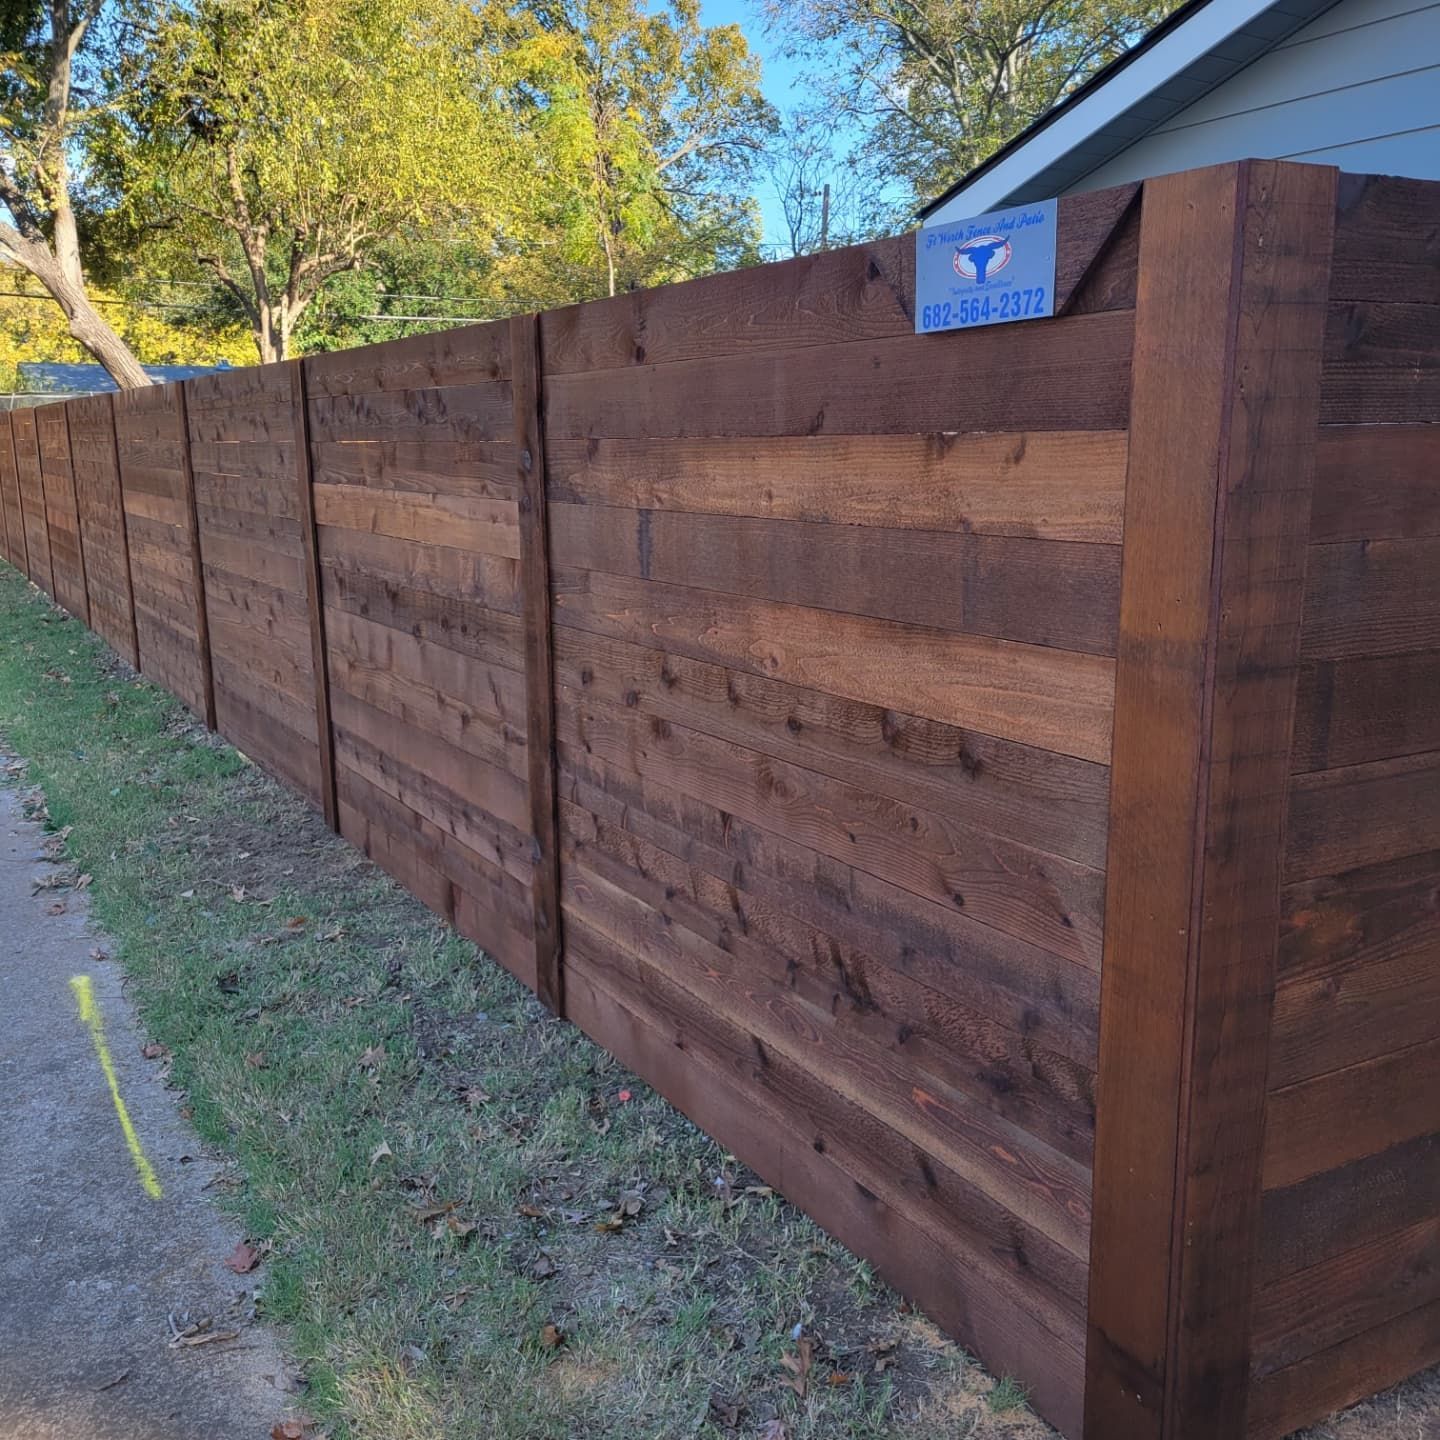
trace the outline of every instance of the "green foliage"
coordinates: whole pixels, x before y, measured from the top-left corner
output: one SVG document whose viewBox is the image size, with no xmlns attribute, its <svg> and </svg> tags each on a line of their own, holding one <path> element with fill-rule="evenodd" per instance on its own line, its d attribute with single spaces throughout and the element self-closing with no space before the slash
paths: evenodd
<svg viewBox="0 0 1440 1440">
<path fill-rule="evenodd" d="M 1127 48 L 1175 6 L 1175 0 L 767 0 L 771 22 L 787 36 L 790 54 L 825 54 L 828 66 L 811 77 L 822 107 L 831 117 L 842 116 L 859 131 L 854 157 L 858 167 L 897 186 L 895 220 L 954 182 L 1045 112 L 1065 94 Z"/>
<path fill-rule="evenodd" d="M 533 182 L 494 88 L 475 12 L 454 0 L 198 0 L 151 11 L 144 43 L 127 55 L 114 80 L 120 102 L 93 147 L 131 221 L 148 234 L 147 260 L 179 271 L 198 261 L 224 286 L 250 321 L 262 359 L 282 357 L 304 312 L 331 277 L 364 266 L 378 244 L 411 228 L 450 223 L 460 216 L 479 233 L 493 233 Z"/>
<path fill-rule="evenodd" d="M 750 180 L 777 119 L 760 92 L 759 64 L 737 26 L 702 27 L 697 0 L 674 0 L 652 11 L 636 0 L 533 0 L 489 13 L 503 48 L 502 68 L 508 101 L 534 149 L 533 161 L 544 178 L 496 280 L 535 299 L 569 300 L 673 280 L 753 261 L 759 237 L 758 209 L 748 194 Z"/>
</svg>

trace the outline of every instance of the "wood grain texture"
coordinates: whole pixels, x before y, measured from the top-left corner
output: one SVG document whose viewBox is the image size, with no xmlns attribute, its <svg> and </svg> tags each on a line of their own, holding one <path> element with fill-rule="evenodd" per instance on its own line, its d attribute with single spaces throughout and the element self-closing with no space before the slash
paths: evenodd
<svg viewBox="0 0 1440 1440">
<path fill-rule="evenodd" d="M 53 403 L 35 408 L 35 421 L 50 542 L 56 601 L 73 616 L 89 626 L 90 616 L 70 443 L 67 407 L 60 403 Z"/>
<path fill-rule="evenodd" d="M 651 440 L 578 439 L 550 441 L 547 452 L 548 492 L 553 501 L 646 509 L 1043 539 L 1118 543 L 1121 537 L 1126 448 L 1123 430 L 1007 434 L 825 435 L 755 439 Z"/>
<path fill-rule="evenodd" d="M 15 446 L 11 413 L 0 414 L 0 498 L 4 499 L 7 545 L 6 554 L 11 564 L 23 574 L 29 574 L 28 550 L 25 529 L 25 519 L 15 458 Z"/>
<path fill-rule="evenodd" d="M 40 464 L 36 423 L 33 409 L 25 408 L 11 412 L 12 442 L 23 519 L 29 579 L 53 598 L 54 583 L 43 477 Z"/>
<path fill-rule="evenodd" d="M 192 509 L 193 481 L 187 466 L 188 440 L 180 388 L 172 384 L 118 392 L 113 399 L 117 453 L 141 672 L 169 690 L 198 715 L 213 714 L 213 682 L 208 643 L 202 647 L 201 616 L 205 607 L 199 581 L 198 513 Z"/>
<path fill-rule="evenodd" d="M 802 354 L 768 352 L 647 365 L 635 371 L 602 370 L 553 376 L 547 381 L 546 432 L 560 439 L 839 435 L 857 433 L 908 434 L 939 431 L 1111 430 L 1126 424 L 1132 323 L 1125 311 L 924 336 L 902 335 L 865 342 L 813 346 Z"/>
<path fill-rule="evenodd" d="M 782 262 L 546 312 L 540 319 L 545 372 L 552 375 L 675 363 L 703 357 L 764 353 L 914 334 L 914 240 L 909 234 Z M 1139 187 L 1127 185 L 1060 199 L 1057 220 L 1056 309 L 1064 311 L 1078 291 L 1093 291 L 1092 279 L 1110 255 L 1111 240 L 1127 217 Z M 1112 279 L 1096 308 L 1127 308 L 1133 304 L 1133 254 L 1129 257 L 1130 289 Z"/>
<path fill-rule="evenodd" d="M 538 315 L 524 314 L 512 317 L 509 328 L 518 495 L 518 548 L 524 604 L 527 770 L 534 857 L 531 891 L 537 997 L 556 1014 L 564 1016 L 563 945 L 561 922 L 555 740 L 555 696 L 551 606 L 549 512 L 546 494 L 546 457 L 542 403 L 541 353 Z"/>
<path fill-rule="evenodd" d="M 1404 540 L 1440 537 L 1440 488 L 1433 479 L 1440 462 L 1440 430 L 1433 424 L 1405 425 L 1358 424 L 1322 427 L 1317 450 L 1317 471 L 1311 533 L 1312 543 L 1325 544 L 1349 541 Z"/>
<path fill-rule="evenodd" d="M 67 401 L 73 468 L 91 626 L 133 666 L 139 666 L 129 548 L 117 452 L 113 398 L 109 393 Z"/>
<path fill-rule="evenodd" d="M 1105 657 L 822 610 L 559 567 L 554 570 L 556 623 L 636 643 L 659 643 L 668 651 L 886 708 L 900 699 L 909 712 L 946 724 L 1101 763 L 1109 760 L 1115 662 Z"/>
<path fill-rule="evenodd" d="M 1121 552 L 1117 546 L 713 515 L 550 503 L 550 523 L 555 564 L 714 591 L 1102 655 L 1114 655 Z"/>
<path fill-rule="evenodd" d="M 1260 1170 L 1284 807 L 1308 533 L 1335 177 L 1332 170 L 1248 162 L 1147 182 L 1142 213 L 1111 798 L 1088 1357 L 1087 1432 L 1113 1440 L 1243 1433 L 1249 1390 L 1249 1301 L 1260 1209 Z"/>
</svg>

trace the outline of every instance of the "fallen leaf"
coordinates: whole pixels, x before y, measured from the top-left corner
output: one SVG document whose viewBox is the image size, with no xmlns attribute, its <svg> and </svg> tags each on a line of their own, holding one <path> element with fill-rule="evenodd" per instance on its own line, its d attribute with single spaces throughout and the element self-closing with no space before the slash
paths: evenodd
<svg viewBox="0 0 1440 1440">
<path fill-rule="evenodd" d="M 629 1191 L 622 1194 L 617 1210 L 618 1215 L 624 1218 L 632 1218 L 638 1216 L 643 1208 L 643 1196 L 637 1191 Z"/>
<path fill-rule="evenodd" d="M 64 914 L 67 910 L 67 906 L 65 902 L 61 901 L 52 904 L 48 906 L 45 913 L 50 916 L 56 916 Z"/>
<path fill-rule="evenodd" d="M 98 946 L 91 948 L 89 954 L 89 958 L 95 962 L 102 962 L 110 960 L 109 952 Z"/>
<path fill-rule="evenodd" d="M 224 1262 L 225 1267 L 237 1274 L 247 1274 L 254 1270 L 261 1260 L 262 1254 L 258 1248 L 242 1240 L 231 1254 Z"/>
<path fill-rule="evenodd" d="M 285 929 L 291 931 L 297 931 L 304 928 L 308 921 L 308 917 L 301 915 L 296 915 L 288 918 L 285 922 Z"/>
<path fill-rule="evenodd" d="M 738 1426 L 740 1413 L 740 1404 L 719 1395 L 711 1395 L 709 1402 L 709 1415 L 711 1420 L 722 1428 L 732 1430 Z"/>
<path fill-rule="evenodd" d="M 244 886 L 231 886 L 230 893 L 230 898 L 237 903 L 245 900 L 247 892 Z"/>
<path fill-rule="evenodd" d="M 624 1219 L 617 1214 L 595 1223 L 594 1228 L 596 1232 L 604 1234 L 617 1233 L 624 1229 Z"/>
<path fill-rule="evenodd" d="M 553 1323 L 546 1323 L 542 1328 L 540 1335 L 540 1343 L 543 1349 L 554 1350 L 565 1344 L 566 1337 L 563 1331 Z"/>
<path fill-rule="evenodd" d="M 849 1384 L 854 1377 L 850 1372 L 838 1371 L 833 1371 L 827 1375 L 827 1384 L 832 1387 L 839 1387 Z"/>
<path fill-rule="evenodd" d="M 766 1422 L 759 1433 L 758 1440 L 787 1440 L 787 1434 L 786 1427 L 780 1419 L 773 1419 Z"/>
<path fill-rule="evenodd" d="M 322 941 L 337 941 L 343 938 L 347 932 L 342 924 L 336 924 L 326 931 L 320 937 Z"/>
<path fill-rule="evenodd" d="M 270 1432 L 271 1440 L 307 1440 L 314 1432 L 314 1422 L 307 1416 L 297 1416 L 277 1423 Z"/>
<path fill-rule="evenodd" d="M 372 1151 L 369 1162 L 372 1167 L 382 1159 L 393 1158 L 393 1153 L 387 1142 L 383 1141 Z"/>
<path fill-rule="evenodd" d="M 374 1070 L 385 1060 L 385 1050 L 383 1042 L 365 1050 L 357 1062 L 361 1069 Z"/>
<path fill-rule="evenodd" d="M 790 1374 L 790 1378 L 783 1382 L 795 1391 L 802 1400 L 806 1395 L 808 1387 L 808 1377 L 813 1364 L 814 1343 L 809 1337 L 801 1336 L 798 1340 L 796 1354 L 788 1352 L 781 1355 L 780 1363 Z"/>
<path fill-rule="evenodd" d="M 150 1042 L 142 1046 L 140 1053 L 144 1059 L 151 1060 L 164 1059 L 169 1057 L 171 1053 L 166 1046 L 157 1042 Z"/>
<path fill-rule="evenodd" d="M 93 876 L 88 873 L 82 873 L 76 879 L 74 883 L 74 888 L 78 891 L 82 891 L 90 887 L 93 881 Z"/>
<path fill-rule="evenodd" d="M 542 1253 L 531 1268 L 531 1277 L 538 1279 L 545 1279 L 556 1275 L 557 1267 L 552 1257 L 546 1253 Z"/>
<path fill-rule="evenodd" d="M 180 898 L 189 899 L 194 898 L 196 891 L 192 888 L 180 892 Z"/>
<path fill-rule="evenodd" d="M 475 1223 L 466 1221 L 452 1214 L 446 1217 L 446 1226 L 451 1234 L 461 1240 L 467 1239 L 477 1228 Z"/>
<path fill-rule="evenodd" d="M 245 1055 L 245 1062 L 246 1066 L 253 1069 L 263 1069 L 268 1068 L 268 1058 L 264 1052 L 258 1051 Z"/>
<path fill-rule="evenodd" d="M 528 1202 L 524 1202 L 517 1206 L 517 1213 L 524 1217 L 535 1219 L 543 1218 L 545 1213 L 544 1210 Z"/>
<path fill-rule="evenodd" d="M 458 1208 L 458 1201 L 451 1201 L 428 1205 L 421 1207 L 412 1207 L 412 1212 L 417 1223 L 427 1224 L 448 1214 Z"/>
</svg>

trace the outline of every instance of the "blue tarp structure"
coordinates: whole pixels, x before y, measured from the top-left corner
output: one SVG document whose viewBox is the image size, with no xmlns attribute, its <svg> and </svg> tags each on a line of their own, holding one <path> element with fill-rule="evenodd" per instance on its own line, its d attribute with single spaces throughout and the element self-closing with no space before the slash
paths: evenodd
<svg viewBox="0 0 1440 1440">
<path fill-rule="evenodd" d="M 20 362 L 17 367 L 21 388 L 28 393 L 53 394 L 83 394 L 117 390 L 118 386 L 102 365 L 97 364 L 75 363 Z M 146 373 L 158 383 L 180 380 L 230 367 L 226 361 L 216 365 L 182 365 L 144 366 Z"/>
</svg>

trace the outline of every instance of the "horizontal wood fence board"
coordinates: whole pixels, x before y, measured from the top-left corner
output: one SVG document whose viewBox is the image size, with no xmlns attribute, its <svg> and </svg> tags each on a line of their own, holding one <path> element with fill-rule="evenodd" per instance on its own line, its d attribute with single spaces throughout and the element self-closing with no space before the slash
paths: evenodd
<svg viewBox="0 0 1440 1440">
<path fill-rule="evenodd" d="M 1128 311 L 1036 322 L 1033 326 L 983 328 L 929 336 L 904 335 L 858 344 L 819 345 L 806 351 L 700 358 L 628 372 L 611 370 L 555 375 L 547 381 L 546 429 L 558 438 L 658 438 L 922 433 L 939 431 L 1112 430 L 1126 424 L 1133 320 Z"/>
<path fill-rule="evenodd" d="M 1325 544 L 1349 541 L 1410 540 L 1440 536 L 1440 488 L 1433 480 L 1440 463 L 1440 427 L 1432 423 L 1415 425 L 1360 424 L 1322 427 L 1317 452 L 1317 473 L 1311 529 L 1311 543 Z"/>
<path fill-rule="evenodd" d="M 953 727 L 905 712 L 904 708 L 868 704 L 660 649 L 559 626 L 555 630 L 556 682 L 644 716 L 677 723 L 873 790 L 894 800 L 932 808 L 951 809 L 982 830 L 1098 869 L 1104 866 L 1108 805 L 1108 772 L 1103 765 Z"/>
<path fill-rule="evenodd" d="M 131 561 L 131 575 L 141 671 L 173 692 L 196 713 L 203 716 L 206 710 L 208 657 L 198 653 L 204 598 L 200 590 L 190 531 L 190 503 L 185 455 L 187 440 L 182 397 L 176 385 L 118 392 L 114 400 L 117 452 Z"/>
<path fill-rule="evenodd" d="M 553 572 L 555 623 L 635 643 L 648 641 L 688 657 L 741 669 L 857 701 L 887 706 L 898 701 L 913 713 L 959 727 L 1105 764 L 1109 758 L 1115 663 L 1106 657 L 920 627 L 789 604 L 782 604 L 556 566 Z"/>
<path fill-rule="evenodd" d="M 914 238 L 905 235 L 783 262 L 547 312 L 540 318 L 546 375 L 683 361 L 703 356 L 758 353 L 913 334 Z M 1128 185 L 1062 199 L 1059 203 L 1055 309 L 1059 312 L 1095 269 L 1134 202 L 1139 187 Z"/>
<path fill-rule="evenodd" d="M 608 764 L 660 779 L 694 798 L 940 904 L 954 907 L 978 923 L 991 925 L 1074 962 L 1098 969 L 1103 873 L 986 834 L 945 815 L 896 802 L 825 775 L 665 721 L 655 722 L 562 688 L 557 695 L 559 738 Z"/>
<path fill-rule="evenodd" d="M 0 554 L 268 771 L 310 798 L 331 827 L 866 1259 L 1073 1440 L 1271 1440 L 1440 1358 L 1440 231 L 1440 185 L 1250 160 L 1059 200 L 1053 317 L 917 336 L 914 234 L 492 323 L 0 414 Z"/>
<path fill-rule="evenodd" d="M 927 626 L 1113 656 L 1118 619 L 1120 547 L 848 525 L 551 503 L 550 516 L 554 564 Z"/>
<path fill-rule="evenodd" d="M 1125 432 L 1098 430 L 997 435 L 938 432 L 921 435 L 782 436 L 759 439 L 620 440 L 597 438 L 552 441 L 547 451 L 550 498 L 557 502 L 814 522 L 1114 544 L 1120 541 L 1126 453 Z"/>
<path fill-rule="evenodd" d="M 54 584 L 45 492 L 38 447 L 38 438 L 34 409 L 21 409 L 11 413 L 13 447 L 24 529 L 29 579 L 54 598 Z"/>
<path fill-rule="evenodd" d="M 138 665 L 128 543 L 116 447 L 112 396 L 104 394 L 67 401 L 73 471 L 91 626 L 134 667 Z"/>
<path fill-rule="evenodd" d="M 54 598 L 63 608 L 86 624 L 90 623 L 86 581 L 66 407 L 61 404 L 36 407 L 36 427 L 51 549 L 52 571 L 55 583 Z"/>
<path fill-rule="evenodd" d="M 1440 1136 L 1428 1134 L 1288 1185 L 1268 1189 L 1263 1196 L 1262 1276 L 1266 1281 L 1300 1272 L 1329 1259 L 1360 1250 L 1372 1236 L 1408 1229 L 1433 1214 L 1435 1193 L 1440 1185 Z"/>
<path fill-rule="evenodd" d="M 28 575 L 24 520 L 15 455 L 11 413 L 4 413 L 0 418 L 0 504 L 3 508 L 5 540 L 5 556 L 12 566 Z"/>
</svg>

